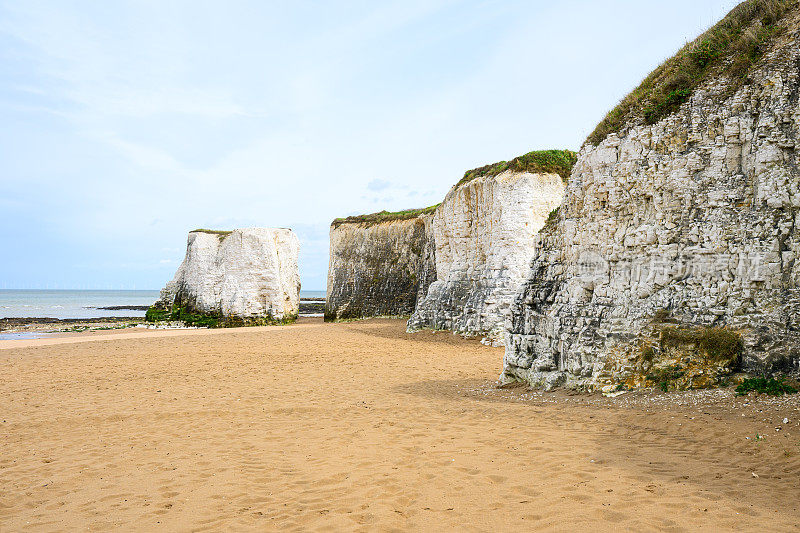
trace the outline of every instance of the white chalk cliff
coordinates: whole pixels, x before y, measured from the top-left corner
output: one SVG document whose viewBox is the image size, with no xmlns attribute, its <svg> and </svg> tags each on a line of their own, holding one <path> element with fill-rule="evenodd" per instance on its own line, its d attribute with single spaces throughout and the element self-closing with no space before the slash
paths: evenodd
<svg viewBox="0 0 800 533">
<path fill-rule="evenodd" d="M 426 296 L 419 301 L 408 325 L 410 331 L 426 328 L 445 329 L 467 335 L 484 334 L 496 341 L 501 339 L 505 321 L 509 318 L 510 306 L 529 270 L 531 261 L 536 253 L 537 234 L 544 225 L 550 213 L 561 204 L 565 187 L 561 176 L 555 173 L 535 173 L 507 170 L 496 175 L 482 175 L 454 186 L 435 212 L 431 223 L 435 254 L 436 279 L 428 288 Z"/>
<path fill-rule="evenodd" d="M 782 30 L 747 74 L 711 76 L 693 90 L 679 108 L 652 124 L 633 115 L 624 127 L 584 146 L 574 167 L 557 223 L 541 232 L 540 251 L 513 308 L 506 346 L 503 379 L 542 385 L 611 386 L 634 379 L 636 373 L 662 379 L 658 362 L 680 341 L 691 350 L 708 351 L 706 340 L 720 335 L 720 329 L 743 337 L 742 367 L 751 371 L 797 369 L 800 362 L 800 237 L 800 160 L 797 153 L 800 134 L 800 13 L 795 4 L 776 28 Z M 764 13 L 757 13 L 742 35 L 759 35 Z M 702 60 L 703 41 L 688 47 L 684 61 Z M 764 3 L 742 4 L 733 15 L 744 16 Z"/>
<path fill-rule="evenodd" d="M 299 308 L 300 278 L 298 268 L 299 240 L 290 229 L 247 228 L 226 232 L 199 230 L 189 233 L 186 255 L 173 280 L 166 285 L 155 308 L 170 309 L 177 305 L 192 312 L 245 321 L 283 320 L 296 318 Z"/>
</svg>

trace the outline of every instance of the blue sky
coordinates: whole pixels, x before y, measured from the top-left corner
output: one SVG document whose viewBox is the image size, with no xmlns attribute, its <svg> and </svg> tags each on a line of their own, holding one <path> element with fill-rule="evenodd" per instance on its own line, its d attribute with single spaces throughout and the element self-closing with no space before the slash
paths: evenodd
<svg viewBox="0 0 800 533">
<path fill-rule="evenodd" d="M 277 226 L 294 228 L 301 240 L 301 274 L 304 290 L 324 289 L 328 262 L 328 226 L 335 216 L 427 206 L 439 202 L 465 170 L 541 148 L 577 148 L 603 115 L 654 67 L 732 8 L 735 1 L 497 1 L 297 2 L 235 1 L 39 2 L 0 2 L 0 225 L 4 230 L 0 288 L 161 288 L 183 258 L 187 231 L 199 227 Z"/>
</svg>

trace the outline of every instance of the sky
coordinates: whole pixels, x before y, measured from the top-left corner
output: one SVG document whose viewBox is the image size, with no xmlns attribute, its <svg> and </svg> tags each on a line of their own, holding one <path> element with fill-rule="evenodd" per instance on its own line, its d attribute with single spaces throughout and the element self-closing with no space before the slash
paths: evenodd
<svg viewBox="0 0 800 533">
<path fill-rule="evenodd" d="M 578 148 L 603 116 L 661 62 L 727 13 L 738 2 L 718 0 L 459 1 L 431 0 L 311 2 L 163 0 L 129 2 L 0 0 L 0 224 L 3 240 L 0 256 L 0 288 L 158 289 L 171 279 L 185 252 L 187 232 L 195 228 L 291 227 L 301 239 L 300 268 L 303 290 L 326 289 L 329 223 L 336 217 L 437 204 L 466 170 L 539 149 Z"/>
</svg>

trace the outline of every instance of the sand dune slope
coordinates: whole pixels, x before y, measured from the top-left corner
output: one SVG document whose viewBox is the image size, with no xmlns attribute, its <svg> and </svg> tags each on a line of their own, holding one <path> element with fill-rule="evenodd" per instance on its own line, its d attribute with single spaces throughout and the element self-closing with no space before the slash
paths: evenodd
<svg viewBox="0 0 800 533">
<path fill-rule="evenodd" d="M 800 521 L 800 434 L 755 441 L 744 438 L 770 422 L 723 409 L 593 407 L 569 400 L 527 400 L 517 391 L 496 391 L 489 386 L 499 372 L 502 351 L 444 333 L 404 334 L 402 321 L 378 320 L 346 324 L 301 321 L 293 326 L 186 335 L 152 335 L 0 350 L 0 531 L 108 530 L 173 531 L 255 530 L 425 530 L 429 531 L 568 530 L 796 530 Z"/>
</svg>

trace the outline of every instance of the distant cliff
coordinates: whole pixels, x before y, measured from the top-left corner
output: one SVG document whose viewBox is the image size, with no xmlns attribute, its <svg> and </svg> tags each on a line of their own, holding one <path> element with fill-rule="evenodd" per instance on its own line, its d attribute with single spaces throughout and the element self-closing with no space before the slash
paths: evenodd
<svg viewBox="0 0 800 533">
<path fill-rule="evenodd" d="M 664 389 L 715 385 L 735 367 L 753 371 L 797 370 L 800 359 L 800 235 L 797 230 L 800 207 L 800 162 L 797 151 L 800 140 L 800 17 L 796 2 L 760 1 L 743 2 L 722 21 L 658 68 L 598 126 L 578 155 L 557 220 L 543 230 L 533 267 L 514 304 L 504 360 L 503 380 L 520 380 L 547 387 L 563 384 L 610 389 L 628 386 L 659 385 Z"/>
<path fill-rule="evenodd" d="M 172 280 L 162 289 L 160 298 L 147 315 L 152 319 L 181 319 L 208 325 L 266 324 L 296 319 L 298 314 L 300 282 L 298 267 L 299 240 L 290 229 L 248 228 L 228 232 L 205 230 L 189 232 L 186 255 Z"/>
<path fill-rule="evenodd" d="M 381 316 L 409 316 L 417 303 L 418 293 L 425 291 L 434 274 L 433 250 L 430 240 L 430 219 L 433 208 L 393 213 L 386 212 L 334 220 L 330 230 L 330 258 L 325 315 L 325 320 L 332 320 Z"/>
<path fill-rule="evenodd" d="M 430 286 L 425 297 L 420 300 L 408 324 L 410 331 L 426 328 L 445 329 L 468 335 L 487 335 L 496 343 L 501 342 L 505 319 L 509 318 L 510 305 L 530 267 L 530 263 L 536 252 L 536 236 L 548 218 L 561 203 L 564 191 L 564 180 L 575 161 L 575 154 L 568 151 L 531 152 L 510 162 L 504 162 L 467 172 L 461 182 L 452 188 L 432 217 L 432 236 L 435 247 L 436 279 Z"/>
<path fill-rule="evenodd" d="M 426 328 L 451 330 L 466 335 L 490 335 L 495 342 L 502 339 L 503 323 L 509 316 L 510 304 L 525 276 L 535 252 L 535 236 L 562 201 L 565 180 L 575 160 L 575 153 L 564 150 L 530 152 L 515 159 L 471 170 L 450 190 L 442 204 L 425 209 L 393 213 L 384 212 L 335 220 L 331 227 L 331 248 L 326 319 L 411 315 L 408 326 L 410 331 Z"/>
</svg>

